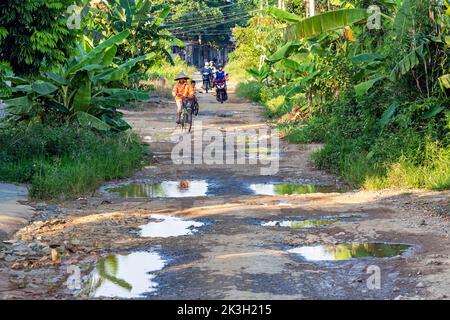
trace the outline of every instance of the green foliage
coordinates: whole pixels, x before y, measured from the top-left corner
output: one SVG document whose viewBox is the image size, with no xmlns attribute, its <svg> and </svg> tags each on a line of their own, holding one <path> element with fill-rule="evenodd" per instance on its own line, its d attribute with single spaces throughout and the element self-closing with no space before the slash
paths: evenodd
<svg viewBox="0 0 450 320">
<path fill-rule="evenodd" d="M 169 1 L 165 0 L 153 0 L 152 4 L 170 4 L 171 13 L 167 22 L 167 29 L 184 40 L 191 40 L 198 41 L 200 36 L 203 44 L 208 44 L 215 47 L 219 47 L 230 43 L 231 29 L 236 25 L 243 25 L 247 22 L 248 18 L 256 13 L 255 10 L 259 5 L 259 0 L 235 0 L 231 1 L 215 0 L 173 0 Z"/>
<path fill-rule="evenodd" d="M 290 112 L 290 110 L 286 104 L 286 97 L 283 95 L 281 95 L 274 98 L 273 98 L 266 102 L 266 115 L 271 118 L 273 117 L 280 116 L 286 113 Z"/>
<path fill-rule="evenodd" d="M 239 83 L 237 87 L 236 88 L 236 94 L 240 97 L 248 99 L 257 102 L 261 102 L 261 91 L 264 86 L 262 83 L 255 81 L 250 81 L 243 83 Z"/>
<path fill-rule="evenodd" d="M 316 35 L 329 31 L 350 26 L 356 23 L 359 23 L 367 19 L 367 11 L 364 9 L 339 9 L 341 10 L 332 11 L 321 14 L 295 22 L 286 29 L 286 39 L 291 40 L 310 37 Z"/>
<path fill-rule="evenodd" d="M 185 61 L 181 60 L 179 56 L 174 59 L 174 63 L 172 64 L 166 61 L 161 61 L 156 63 L 147 71 L 147 75 L 152 79 L 155 79 L 159 77 L 165 78 L 168 82 L 169 85 L 171 85 L 174 79 L 180 72 L 184 72 L 187 76 L 192 76 L 196 71 L 195 67 L 187 65 Z"/>
<path fill-rule="evenodd" d="M 264 86 L 258 87 L 254 81 L 237 86 L 242 95 L 264 104 L 268 117 L 280 117 L 278 125 L 283 134 L 291 141 L 301 143 L 322 142 L 325 146 L 313 156 L 317 167 L 340 173 L 356 186 L 368 188 L 401 187 L 416 187 L 436 189 L 448 188 L 450 183 L 448 174 L 450 141 L 449 80 L 450 63 L 448 57 L 450 42 L 450 16 L 443 15 L 433 0 L 377 1 L 383 12 L 381 30 L 372 30 L 358 23 L 365 20 L 363 9 L 374 2 L 368 1 L 335 1 L 332 5 L 346 7 L 330 12 L 326 12 L 309 19 L 303 19 L 303 13 L 297 16 L 305 8 L 301 6 L 302 1 L 292 0 L 287 7 L 294 11 L 288 13 L 270 9 L 272 16 L 278 17 L 287 28 L 286 37 L 291 41 L 279 42 L 276 48 L 267 48 L 258 54 L 267 56 Z M 303 112 L 308 110 L 309 117 L 294 118 L 294 113 L 288 113 L 295 108 Z M 253 77 L 258 79 L 258 74 L 251 72 Z"/>
<path fill-rule="evenodd" d="M 77 126 L 63 126 L 59 127 L 45 126 L 37 124 L 29 126 L 21 124 L 17 126 L 0 129 L 0 144 L 2 148 L 0 152 L 0 180 L 27 183 L 31 183 L 30 194 L 33 198 L 46 199 L 59 197 L 72 198 L 95 191 L 97 187 L 107 180 L 126 177 L 143 165 L 143 160 L 146 150 L 139 142 L 138 137 L 133 134 L 120 134 L 109 137 L 101 135 Z"/>
<path fill-rule="evenodd" d="M 230 61 L 227 66 L 227 71 L 231 74 L 233 79 L 241 80 L 246 78 L 247 74 L 246 70 L 259 70 L 260 63 L 263 57 L 266 53 L 277 49 L 277 47 L 282 41 L 282 30 L 276 27 L 278 23 L 272 17 L 255 17 L 248 20 L 249 27 L 235 27 L 233 30 L 233 37 L 236 39 L 237 43 L 235 50 L 229 56 Z"/>
<path fill-rule="evenodd" d="M 56 70 L 65 63 L 66 58 L 74 48 L 78 31 L 76 30 L 69 30 L 66 24 L 68 18 L 64 16 L 68 7 L 74 3 L 70 0 L 5 0 L 0 3 L 0 60 L 8 61 L 16 74 L 23 75 L 36 75 L 41 70 Z"/>
<path fill-rule="evenodd" d="M 118 44 L 117 51 L 117 55 L 123 62 L 132 59 L 151 53 L 156 54 L 158 58 L 164 58 L 173 63 L 172 58 L 169 52 L 170 45 L 184 46 L 184 43 L 168 32 L 166 30 L 164 24 L 170 12 L 170 7 L 166 5 L 155 6 L 150 0 L 123 1 L 121 0 L 109 0 L 104 2 L 104 7 L 98 8 L 94 7 L 90 8 L 88 15 L 84 18 L 84 23 L 87 30 L 94 40 L 94 46 L 100 40 L 125 32 L 131 33 L 122 43 Z M 137 67 L 133 69 L 132 76 L 138 78 L 155 62 L 152 60 L 143 60 L 136 63 L 140 67 L 139 71 Z"/>
<path fill-rule="evenodd" d="M 0 99 L 11 96 L 11 89 L 9 85 L 7 85 L 6 81 L 6 77 L 8 76 L 12 76 L 12 70 L 8 62 L 0 62 Z"/>
<path fill-rule="evenodd" d="M 79 47 L 77 56 L 68 62 L 59 74 L 49 72 L 39 80 L 29 82 L 16 77 L 6 77 L 14 83 L 12 87 L 13 94 L 10 99 L 5 100 L 12 121 L 33 121 L 38 120 L 44 123 L 48 123 L 47 118 L 53 114 L 62 121 L 66 121 L 76 118 L 80 125 L 98 130 L 115 132 L 127 130 L 131 127 L 122 118 L 122 114 L 114 109 L 134 101 L 148 98 L 148 94 L 142 92 L 111 87 L 115 85 L 119 85 L 127 81 L 129 73 L 137 62 L 154 58 L 153 54 L 141 56 L 116 66 L 112 63 L 118 44 L 126 39 L 129 33 L 127 30 L 102 42 L 87 53 Z M 56 120 L 52 116 L 51 121 Z"/>
</svg>

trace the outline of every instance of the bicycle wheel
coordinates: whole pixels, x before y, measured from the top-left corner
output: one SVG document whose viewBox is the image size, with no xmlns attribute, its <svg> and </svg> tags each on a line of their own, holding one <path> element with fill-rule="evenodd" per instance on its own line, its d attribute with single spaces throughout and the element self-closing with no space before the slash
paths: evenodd
<svg viewBox="0 0 450 320">
<path fill-rule="evenodd" d="M 193 107 L 193 114 L 196 116 L 198 116 L 199 108 L 199 103 L 198 105 L 197 101 Z"/>
<path fill-rule="evenodd" d="M 181 126 L 182 130 L 184 130 L 186 126 L 186 121 L 187 113 L 185 109 L 183 109 L 181 117 Z"/>
<path fill-rule="evenodd" d="M 188 127 L 188 131 L 190 134 L 192 127 L 193 117 L 192 110 L 189 112 L 190 111 L 186 112 L 186 114 L 188 119 L 187 123 L 189 128 Z"/>
</svg>

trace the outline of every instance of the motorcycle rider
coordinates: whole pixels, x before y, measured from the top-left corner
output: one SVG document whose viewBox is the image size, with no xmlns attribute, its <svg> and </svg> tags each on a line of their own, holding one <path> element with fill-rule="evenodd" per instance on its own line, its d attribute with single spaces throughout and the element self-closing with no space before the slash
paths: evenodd
<svg viewBox="0 0 450 320">
<path fill-rule="evenodd" d="M 211 87 L 215 86 L 214 85 L 214 82 L 215 74 L 217 70 L 215 67 L 215 64 L 212 60 L 211 62 L 210 60 L 209 65 L 211 71 L 210 86 Z"/>
<path fill-rule="evenodd" d="M 228 75 L 223 68 L 223 65 L 219 64 L 216 71 L 215 70 L 214 77 L 217 82 L 227 81 L 228 79 Z"/>
<path fill-rule="evenodd" d="M 206 61 L 205 60 L 205 65 L 202 69 L 203 88 L 207 93 L 211 86 L 211 79 L 213 76 L 213 72 L 211 68 L 209 63 Z"/>
<path fill-rule="evenodd" d="M 228 79 L 228 75 L 223 68 L 223 65 L 219 64 L 218 67 L 217 71 L 214 74 L 214 78 L 215 78 L 214 82 L 214 86 L 216 86 L 221 83 L 225 84 L 224 89 L 224 93 L 225 95 L 224 100 L 227 100 L 227 86 L 226 86 Z M 216 87 L 216 95 L 218 90 Z"/>
</svg>

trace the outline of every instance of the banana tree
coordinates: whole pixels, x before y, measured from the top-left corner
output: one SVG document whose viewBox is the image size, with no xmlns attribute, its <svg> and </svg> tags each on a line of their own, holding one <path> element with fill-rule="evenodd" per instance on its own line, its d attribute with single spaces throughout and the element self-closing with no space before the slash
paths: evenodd
<svg viewBox="0 0 450 320">
<path fill-rule="evenodd" d="M 137 57 L 119 65 L 113 63 L 118 47 L 129 35 L 129 31 L 124 31 L 102 42 L 87 53 L 79 46 L 78 53 L 64 68 L 59 74 L 49 73 L 42 76 L 37 80 L 31 82 L 25 79 L 10 77 L 9 79 L 13 84 L 11 89 L 13 93 L 12 97 L 4 102 L 8 105 L 11 120 L 20 121 L 39 119 L 43 122 L 49 113 L 57 114 L 62 121 L 76 119 L 83 126 L 87 126 L 105 132 L 115 132 L 127 130 L 131 127 L 122 118 L 123 114 L 115 109 L 138 100 L 148 99 L 148 94 L 140 91 L 122 89 L 122 83 L 127 81 L 129 73 L 138 62 L 154 59 L 156 54 L 152 53 Z"/>
<path fill-rule="evenodd" d="M 344 28 L 356 24 L 365 22 L 367 20 L 368 16 L 367 10 L 363 9 L 343 9 L 327 12 L 304 19 L 302 19 L 298 16 L 276 8 L 272 7 L 268 9 L 268 10 L 271 15 L 280 20 L 287 22 L 287 26 L 285 30 L 285 38 L 289 41 L 302 38 L 306 38 L 329 31 Z"/>
<path fill-rule="evenodd" d="M 98 38 L 109 37 L 124 31 L 130 31 L 130 36 L 119 46 L 117 55 L 124 60 L 132 59 L 153 52 L 167 59 L 173 64 L 172 57 L 168 50 L 171 45 L 185 46 L 185 44 L 167 31 L 164 23 L 170 12 L 170 7 L 166 5 L 152 5 L 151 0 L 132 0 L 128 1 L 120 0 L 109 0 L 104 2 L 104 7 L 91 9 L 89 18 L 85 20 L 89 30 L 94 34 L 94 38 Z M 137 76 L 140 74 L 144 74 L 149 65 L 148 61 L 143 61 L 137 64 L 132 75 Z M 142 69 L 140 73 L 135 71 L 138 66 Z"/>
</svg>

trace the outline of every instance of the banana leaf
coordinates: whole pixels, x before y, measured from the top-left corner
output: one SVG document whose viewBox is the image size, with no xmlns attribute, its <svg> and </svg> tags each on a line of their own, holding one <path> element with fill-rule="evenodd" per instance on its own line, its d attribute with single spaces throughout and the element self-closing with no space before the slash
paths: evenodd
<svg viewBox="0 0 450 320">
<path fill-rule="evenodd" d="M 301 17 L 298 16 L 287 11 L 283 10 L 273 7 L 269 7 L 267 10 L 268 14 L 272 15 L 275 18 L 282 21 L 289 22 L 298 22 L 302 20 Z"/>
<path fill-rule="evenodd" d="M 285 36 L 287 40 L 292 40 L 301 38 L 305 38 L 324 33 L 324 32 L 342 28 L 367 20 L 368 16 L 367 11 L 363 9 L 341 9 L 339 10 L 326 12 L 300 21 L 287 26 Z"/>
<path fill-rule="evenodd" d="M 386 78 L 385 76 L 379 76 L 381 77 L 374 78 L 359 84 L 354 87 L 354 88 L 356 95 L 360 97 L 364 95 L 378 82 Z"/>
<path fill-rule="evenodd" d="M 75 113 L 75 115 L 80 125 L 84 127 L 89 127 L 94 128 L 101 131 L 106 131 L 111 129 L 111 128 L 108 124 L 94 116 L 86 112 L 80 111 L 79 111 Z"/>
<path fill-rule="evenodd" d="M 389 78 L 392 82 L 396 82 L 404 75 L 408 73 L 417 66 L 420 62 L 420 58 L 424 58 L 424 45 L 422 45 L 413 50 L 398 62 L 391 72 Z"/>
<path fill-rule="evenodd" d="M 129 36 L 130 32 L 126 30 L 118 34 L 109 38 L 101 43 L 93 49 L 86 55 L 76 64 L 69 68 L 65 73 L 65 77 L 67 77 L 71 74 L 74 73 L 86 65 L 86 64 L 95 59 L 100 55 L 106 50 L 122 42 Z"/>
</svg>

